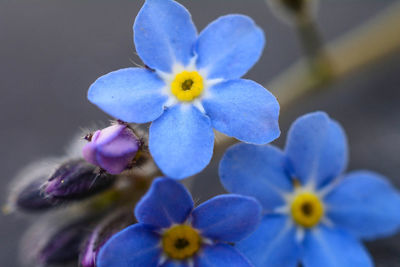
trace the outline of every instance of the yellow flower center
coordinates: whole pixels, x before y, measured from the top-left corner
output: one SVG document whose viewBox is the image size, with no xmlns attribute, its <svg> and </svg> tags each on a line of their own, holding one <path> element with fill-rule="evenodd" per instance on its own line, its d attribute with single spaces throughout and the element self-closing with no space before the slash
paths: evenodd
<svg viewBox="0 0 400 267">
<path fill-rule="evenodd" d="M 191 101 L 201 95 L 204 88 L 204 83 L 203 78 L 198 72 L 194 71 L 183 71 L 175 76 L 175 78 L 171 84 L 171 92 L 175 95 L 178 100 L 183 101 Z"/>
<path fill-rule="evenodd" d="M 295 196 L 291 204 L 291 214 L 293 219 L 297 224 L 306 228 L 310 228 L 318 224 L 324 213 L 324 209 L 323 204 L 319 198 L 314 193 L 308 192 L 302 192 Z"/>
<path fill-rule="evenodd" d="M 174 225 L 165 232 L 162 237 L 162 246 L 165 253 L 171 258 L 179 260 L 185 259 L 191 257 L 200 249 L 201 243 L 201 237 L 197 230 L 188 225 Z"/>
</svg>

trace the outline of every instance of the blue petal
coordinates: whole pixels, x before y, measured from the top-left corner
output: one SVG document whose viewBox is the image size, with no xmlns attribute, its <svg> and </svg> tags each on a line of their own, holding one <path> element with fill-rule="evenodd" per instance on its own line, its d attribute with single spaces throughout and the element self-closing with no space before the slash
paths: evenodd
<svg viewBox="0 0 400 267">
<path fill-rule="evenodd" d="M 159 235 L 153 232 L 145 226 L 141 224 L 135 224 L 125 229 L 111 237 L 101 249 L 97 258 L 97 267 L 118 267 L 127 266 L 134 267 L 153 266 L 157 266 L 161 254 L 161 250 L 159 245 L 160 241 Z"/>
<path fill-rule="evenodd" d="M 201 254 L 195 260 L 195 267 L 218 267 L 225 266 L 246 267 L 252 267 L 249 261 L 242 255 L 233 247 L 229 245 L 225 244 L 216 244 L 216 245 L 204 247 Z"/>
<path fill-rule="evenodd" d="M 179 261 L 169 260 L 163 264 L 157 267 L 188 267 L 191 266 L 187 264 L 186 261 Z"/>
<path fill-rule="evenodd" d="M 176 2 L 171 0 L 147 0 L 137 16 L 134 25 L 134 40 L 137 53 L 146 65 L 154 69 L 166 72 L 171 72 L 174 63 L 182 63 L 184 66 L 188 64 L 193 55 L 193 47 L 197 37 L 197 31 L 191 19 L 191 15 L 183 6 Z"/>
<path fill-rule="evenodd" d="M 138 221 L 142 223 L 162 228 L 166 228 L 175 223 L 178 224 L 183 223 L 187 218 L 193 208 L 193 201 L 189 193 L 183 185 L 169 178 L 157 178 L 153 183 L 149 190 L 137 204 L 135 210 L 135 215 Z"/>
<path fill-rule="evenodd" d="M 270 142 L 279 137 L 280 133 L 278 121 L 279 113 L 279 104 L 274 96 L 262 86 L 250 80 L 239 79 L 219 83 L 210 88 L 208 92 L 209 94 L 202 102 L 207 114 L 211 119 L 214 128 L 228 136 L 232 136 L 242 141 L 257 144 L 265 144 Z"/>
<path fill-rule="evenodd" d="M 369 267 L 373 266 L 372 260 L 365 249 L 360 242 L 359 242 L 350 235 L 348 233 L 337 230 L 324 227 L 320 227 L 319 229 L 306 233 L 304 244 L 303 263 L 305 267 L 354 267 L 356 266 Z"/>
<path fill-rule="evenodd" d="M 340 183 L 325 199 L 327 206 L 327 216 L 339 227 L 344 228 L 357 237 L 370 239 L 393 234 L 399 229 L 400 223 L 400 194 L 385 178 L 375 173 L 364 171 L 359 171 L 351 173 L 344 177 Z"/>
<path fill-rule="evenodd" d="M 236 242 L 241 240 L 246 237 L 254 231 L 258 225 L 261 219 L 261 205 L 253 198 L 236 195 L 222 195 L 213 198 L 203 203 L 194 210 L 192 214 L 192 224 L 196 229 L 200 230 L 202 235 L 215 240 L 230 242 Z"/>
<path fill-rule="evenodd" d="M 268 211 L 272 211 L 277 207 L 285 205 L 285 201 L 282 193 L 291 192 L 293 189 L 291 181 L 284 169 L 284 157 L 281 151 L 273 146 L 269 145 L 265 146 L 258 146 L 246 144 L 237 144 L 228 149 L 220 163 L 219 172 L 221 182 L 226 189 L 230 192 L 239 194 L 252 196 L 259 200 L 262 205 L 264 210 Z"/>
<path fill-rule="evenodd" d="M 265 42 L 264 32 L 257 26 L 251 18 L 243 15 L 228 15 L 219 18 L 207 26 L 200 34 L 196 44 L 195 50 L 198 55 L 197 68 L 204 69 L 208 72 L 208 78 L 236 79 L 242 76 L 257 62 L 261 55 Z"/>
<path fill-rule="evenodd" d="M 255 267 L 262 267 L 266 266 L 271 267 L 296 267 L 300 256 L 300 249 L 295 238 L 295 234 L 296 228 L 289 224 L 287 216 L 275 215 L 265 215 L 259 227 L 251 236 L 236 244 L 237 249 L 241 252 L 253 263 Z"/>
<path fill-rule="evenodd" d="M 156 163 L 163 172 L 168 176 L 172 178 L 181 179 L 196 174 L 205 168 L 210 161 L 212 157 L 214 142 L 214 135 L 209 118 L 202 114 L 198 109 L 191 105 L 176 105 L 168 110 L 158 119 L 151 124 L 149 135 L 149 145 L 150 151 Z"/>
<path fill-rule="evenodd" d="M 289 131 L 285 151 L 289 161 L 289 169 L 291 169 L 293 177 L 297 178 L 304 184 L 311 182 L 318 186 L 322 186 L 326 184 L 343 172 L 347 164 L 348 158 L 347 143 L 345 133 L 339 124 L 333 120 L 329 118 L 327 114 L 323 112 L 313 112 L 305 115 L 297 119 L 292 125 Z"/>
<path fill-rule="evenodd" d="M 164 83 L 156 74 L 148 70 L 139 68 L 128 68 L 112 72 L 97 79 L 90 87 L 88 93 L 88 100 L 110 115 L 127 122 L 142 123 L 151 121 L 159 117 L 163 112 L 163 106 L 168 97 L 162 94 L 162 90 Z"/>
</svg>

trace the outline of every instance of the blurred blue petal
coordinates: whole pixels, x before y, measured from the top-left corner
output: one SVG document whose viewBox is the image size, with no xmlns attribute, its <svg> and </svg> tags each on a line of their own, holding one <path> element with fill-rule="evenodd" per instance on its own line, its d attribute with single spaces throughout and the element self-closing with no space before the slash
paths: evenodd
<svg viewBox="0 0 400 267">
<path fill-rule="evenodd" d="M 157 267 L 189 267 L 189 266 L 186 262 L 182 261 L 179 261 L 169 260 L 163 264 Z"/>
<path fill-rule="evenodd" d="M 189 193 L 183 185 L 169 178 L 157 178 L 153 183 L 150 189 L 137 204 L 135 210 L 135 215 L 138 221 L 142 223 L 162 228 L 168 227 L 175 223 L 178 224 L 183 223 L 187 218 L 193 208 L 193 201 Z"/>
<path fill-rule="evenodd" d="M 272 211 L 277 207 L 285 205 L 285 202 L 282 196 L 282 192 L 291 192 L 293 189 L 291 181 L 284 169 L 284 163 L 285 159 L 283 154 L 280 150 L 273 146 L 268 145 L 264 146 L 260 146 L 245 144 L 237 144 L 228 149 L 220 163 L 219 172 L 221 182 L 226 189 L 230 192 L 240 194 L 254 196 L 263 206 L 264 210 L 268 211 Z"/>
<path fill-rule="evenodd" d="M 287 216 L 277 215 L 265 215 L 258 229 L 251 236 L 236 244 L 237 249 L 241 252 L 253 263 L 255 267 L 297 267 L 300 255 L 300 248 L 295 239 L 296 228 L 288 224 L 288 220 L 290 220 Z"/>
<path fill-rule="evenodd" d="M 321 186 L 325 185 L 341 174 L 346 167 L 348 159 L 347 140 L 344 132 L 341 126 L 336 122 L 328 117 L 327 113 L 321 112 L 313 112 L 300 117 L 292 125 L 288 134 L 285 152 L 289 160 L 288 164 L 293 176 L 298 179 L 304 184 L 311 181 L 317 186 Z"/>
<path fill-rule="evenodd" d="M 241 240 L 246 237 L 254 231 L 258 225 L 261 219 L 261 205 L 253 198 L 236 195 L 220 195 L 205 202 L 198 206 L 192 213 L 192 225 L 201 232 L 202 236 L 204 236 L 216 240 L 228 242 L 236 242 Z"/>
<path fill-rule="evenodd" d="M 257 144 L 265 144 L 270 142 L 279 137 L 280 133 L 278 121 L 279 113 L 279 104 L 274 96 L 262 86 L 250 80 L 239 79 L 219 83 L 210 88 L 208 92 L 210 96 L 205 98 L 202 102 L 207 114 L 211 119 L 213 126 L 216 130 L 245 142 Z"/>
<path fill-rule="evenodd" d="M 127 122 L 142 123 L 148 122 L 157 118 L 162 114 L 164 109 L 163 105 L 167 100 L 167 96 L 163 95 L 161 90 L 165 84 L 156 74 L 148 70 L 139 68 L 128 68 L 112 72 L 101 77 L 94 82 L 89 89 L 88 94 L 89 101 L 96 105 L 105 112 L 114 117 Z"/>
<path fill-rule="evenodd" d="M 304 240 L 303 263 L 304 267 L 362 267 L 372 267 L 373 265 L 372 261 L 368 253 L 361 243 L 359 242 L 347 233 L 338 230 L 325 227 L 321 227 L 318 229 L 307 233 Z"/>
<path fill-rule="evenodd" d="M 330 194 L 326 196 L 325 201 L 328 207 L 327 214 L 328 218 L 332 220 L 334 224 L 349 231 L 358 238 L 372 239 L 381 236 L 385 236 L 393 234 L 399 229 L 400 223 L 400 196 L 398 191 L 383 177 L 377 174 L 366 171 L 358 171 L 346 175 L 340 183 Z"/>
<path fill-rule="evenodd" d="M 207 26 L 200 34 L 195 47 L 195 50 L 198 55 L 197 68 L 208 70 L 208 78 L 236 79 L 242 76 L 257 62 L 261 55 L 265 42 L 264 32 L 257 26 L 251 18 L 243 15 L 228 15 L 219 18 Z"/>
<path fill-rule="evenodd" d="M 157 266 L 161 253 L 161 249 L 159 245 L 160 241 L 159 235 L 153 232 L 145 226 L 141 224 L 135 224 L 125 229 L 111 237 L 101 249 L 97 258 L 97 267 L 120 267 L 125 266 L 134 267 L 153 266 Z"/>
<path fill-rule="evenodd" d="M 149 135 L 149 145 L 150 151 L 157 165 L 168 177 L 180 179 L 196 174 L 205 168 L 212 158 L 214 142 L 214 135 L 209 118 L 192 105 L 183 104 L 177 105 L 169 109 L 158 119 L 151 124 Z"/>
<path fill-rule="evenodd" d="M 220 267 L 224 266 L 245 267 L 252 267 L 249 261 L 234 248 L 230 245 L 224 244 L 216 244 L 216 245 L 204 247 L 199 256 L 195 260 L 195 267 Z"/>
<path fill-rule="evenodd" d="M 191 15 L 183 6 L 176 2 L 171 0 L 147 0 L 137 16 L 134 25 L 134 39 L 136 50 L 138 54 L 145 64 L 151 68 L 165 72 L 171 72 L 173 64 L 176 62 L 187 65 L 193 55 L 193 46 L 197 37 L 197 31 L 191 19 Z"/>
</svg>

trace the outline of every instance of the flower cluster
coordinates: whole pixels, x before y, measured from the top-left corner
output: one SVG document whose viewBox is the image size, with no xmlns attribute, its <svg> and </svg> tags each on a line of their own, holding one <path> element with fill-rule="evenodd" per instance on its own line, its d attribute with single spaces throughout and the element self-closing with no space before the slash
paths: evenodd
<svg viewBox="0 0 400 267">
<path fill-rule="evenodd" d="M 299 264 L 305 267 L 334 267 L 373 266 L 373 261 L 361 242 L 393 234 L 400 228 L 400 193 L 382 176 L 369 171 L 356 171 L 344 175 L 348 160 L 347 140 L 343 128 L 322 111 L 306 114 L 295 121 L 289 131 L 284 151 L 268 143 L 280 136 L 278 120 L 279 105 L 275 97 L 261 85 L 241 78 L 261 57 L 265 41 L 263 32 L 249 16 L 229 15 L 218 18 L 198 34 L 189 12 L 174 0 L 146 0 L 133 25 L 136 50 L 146 67 L 122 69 L 100 77 L 89 88 L 88 99 L 117 120 L 108 127 L 86 134 L 86 144 L 75 147 L 80 153 L 57 158 L 51 166 L 36 163 L 21 173 L 18 186 L 13 187 L 9 202 L 10 210 L 48 212 L 40 217 L 27 235 L 23 246 L 29 253 L 29 261 L 45 266 L 63 265 L 77 260 L 82 267 L 211 267 L 215 266 L 260 267 L 295 267 Z M 188 190 L 178 180 L 199 173 L 211 160 L 214 147 L 214 129 L 243 142 L 228 149 L 220 162 L 219 171 L 221 183 L 230 194 L 216 196 L 196 206 Z M 302 9 L 307 1 L 279 1 L 294 10 Z M 148 135 L 145 127 L 137 124 L 151 123 Z"/>
</svg>

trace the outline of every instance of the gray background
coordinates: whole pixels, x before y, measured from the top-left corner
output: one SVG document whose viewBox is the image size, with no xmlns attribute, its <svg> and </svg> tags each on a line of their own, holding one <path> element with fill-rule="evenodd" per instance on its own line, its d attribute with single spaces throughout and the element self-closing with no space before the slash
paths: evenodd
<svg viewBox="0 0 400 267">
<path fill-rule="evenodd" d="M 86 100 L 86 89 L 98 76 L 117 69 L 132 66 L 134 62 L 141 63 L 134 51 L 131 26 L 143 1 L 70 0 L 66 1 L 46 0 L 0 0 L 0 121 L 1 167 L 0 186 L 1 204 L 6 198 L 8 184 L 19 169 L 31 161 L 51 155 L 60 155 L 72 136 L 82 128 L 110 119 Z M 300 115 L 312 111 L 322 109 L 341 122 L 347 131 L 350 142 L 351 153 L 349 169 L 369 168 L 389 177 L 400 188 L 400 74 L 400 52 L 364 70 L 330 86 L 329 91 L 300 99 L 281 114 L 282 137 L 276 142 L 281 146 L 286 138 L 286 132 L 291 122 Z M 263 57 L 246 77 L 262 83 L 268 82 L 300 56 L 300 47 L 294 31 L 275 17 L 262 0 L 184 0 L 180 1 L 191 10 L 195 22 L 200 30 L 218 16 L 229 13 L 243 13 L 251 16 L 266 32 L 267 44 Z M 393 1 L 373 0 L 322 0 L 318 19 L 327 41 L 334 38 L 366 20 Z M 17 258 L 18 241 L 30 221 L 19 216 L 4 216 L 0 214 L 0 266 L 8 267 L 19 266 Z M 400 235 L 392 238 L 381 240 L 368 244 L 378 266 L 400 266 Z M 196 188 L 195 197 L 200 202 L 221 191 L 216 174 L 217 160 L 195 181 Z M 216 154 L 216 160 L 222 155 Z"/>
</svg>

